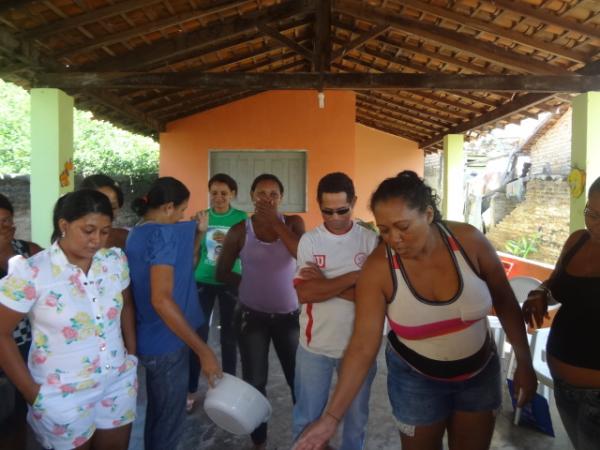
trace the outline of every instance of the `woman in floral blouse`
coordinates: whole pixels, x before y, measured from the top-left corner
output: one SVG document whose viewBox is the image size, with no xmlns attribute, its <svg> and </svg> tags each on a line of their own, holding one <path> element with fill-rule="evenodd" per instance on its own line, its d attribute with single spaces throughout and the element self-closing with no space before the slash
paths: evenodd
<svg viewBox="0 0 600 450">
<path fill-rule="evenodd" d="M 28 259 L 18 256 L 10 260 L 8 275 L 0 281 L 0 366 L 29 403 L 28 421 L 43 446 L 57 450 L 77 448 L 110 449 L 126 449 L 135 413 L 137 382 L 136 372 L 134 316 L 128 291 L 129 271 L 124 253 L 118 248 L 103 249 L 111 227 L 112 209 L 106 196 L 96 191 L 82 190 L 62 196 L 55 207 L 53 244 L 47 249 Z M 33 338 L 27 367 L 21 358 L 12 336 L 13 327 L 26 315 L 30 318 Z"/>
</svg>

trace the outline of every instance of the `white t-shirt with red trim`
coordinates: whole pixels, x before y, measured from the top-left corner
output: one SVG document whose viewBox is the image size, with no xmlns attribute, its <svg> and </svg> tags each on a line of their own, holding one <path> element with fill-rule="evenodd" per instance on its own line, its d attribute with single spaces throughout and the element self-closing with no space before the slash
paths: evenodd
<svg viewBox="0 0 600 450">
<path fill-rule="evenodd" d="M 302 282 L 298 272 L 312 262 L 318 266 L 326 278 L 334 278 L 361 269 L 367 257 L 375 248 L 378 242 L 377 233 L 354 221 L 352 228 L 346 233 L 342 235 L 333 234 L 322 224 L 302 236 L 298 244 L 297 261 L 298 267 L 294 283 L 297 284 Z M 303 304 L 300 317 L 300 344 L 309 351 L 335 358 L 341 358 L 352 333 L 354 318 L 354 302 L 338 297 L 334 297 L 322 302 Z"/>
</svg>

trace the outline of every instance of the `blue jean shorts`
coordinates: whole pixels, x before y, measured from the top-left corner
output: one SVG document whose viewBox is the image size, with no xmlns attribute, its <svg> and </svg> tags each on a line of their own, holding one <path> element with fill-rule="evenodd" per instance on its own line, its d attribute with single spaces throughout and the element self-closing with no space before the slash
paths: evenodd
<svg viewBox="0 0 600 450">
<path fill-rule="evenodd" d="M 497 410 L 500 406 L 502 398 L 500 368 L 500 364 L 498 356 L 495 352 L 487 365 L 479 374 L 467 380 L 461 381 L 446 381 L 430 378 L 416 371 L 401 358 L 388 343 L 386 350 L 386 358 L 388 369 L 388 393 L 394 416 L 401 432 L 410 436 L 414 435 L 414 427 L 432 424 L 447 419 L 456 411 L 473 412 Z"/>
</svg>

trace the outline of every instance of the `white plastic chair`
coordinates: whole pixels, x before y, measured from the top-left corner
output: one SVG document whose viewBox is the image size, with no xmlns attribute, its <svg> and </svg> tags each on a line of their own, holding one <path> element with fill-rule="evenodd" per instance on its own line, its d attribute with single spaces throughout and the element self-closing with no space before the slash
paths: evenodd
<svg viewBox="0 0 600 450">
<path fill-rule="evenodd" d="M 504 331 L 497 316 L 488 316 L 488 322 L 499 353 L 500 358 L 504 358 L 506 353 L 510 353 L 511 357 L 508 374 L 512 373 L 514 362 L 512 352 L 512 348 L 509 343 L 507 343 Z M 523 276 L 518 276 L 510 279 L 509 283 L 520 305 L 526 301 L 529 292 L 537 287 L 541 282 L 533 277 Z"/>
<path fill-rule="evenodd" d="M 532 337 L 530 346 L 532 355 L 533 366 L 538 380 L 540 384 L 538 390 L 546 399 L 550 399 L 551 391 L 553 388 L 553 380 L 546 359 L 546 347 L 549 334 L 551 328 L 541 328 L 536 330 Z"/>
</svg>

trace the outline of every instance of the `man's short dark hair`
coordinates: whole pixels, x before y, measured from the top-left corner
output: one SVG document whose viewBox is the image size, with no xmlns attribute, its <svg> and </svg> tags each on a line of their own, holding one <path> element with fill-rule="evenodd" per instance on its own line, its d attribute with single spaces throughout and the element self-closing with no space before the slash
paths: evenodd
<svg viewBox="0 0 600 450">
<path fill-rule="evenodd" d="M 347 199 L 348 202 L 352 202 L 355 196 L 355 191 L 352 179 L 344 173 L 340 172 L 333 172 L 335 173 L 330 173 L 321 178 L 318 184 L 317 193 L 317 200 L 321 204 L 323 193 L 337 193 L 342 192 L 346 193 Z"/>
</svg>

